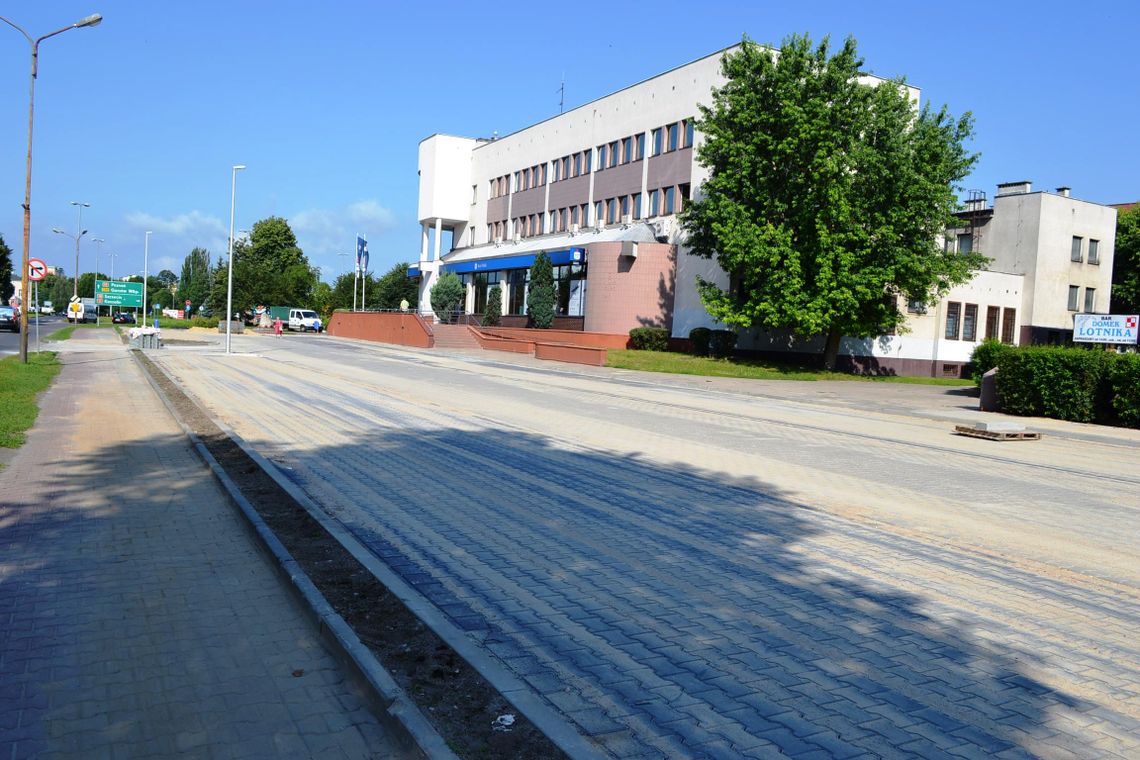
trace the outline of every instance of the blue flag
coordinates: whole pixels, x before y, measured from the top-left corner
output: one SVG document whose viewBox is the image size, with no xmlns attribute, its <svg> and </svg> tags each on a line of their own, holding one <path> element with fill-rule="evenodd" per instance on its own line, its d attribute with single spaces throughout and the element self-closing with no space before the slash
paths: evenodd
<svg viewBox="0 0 1140 760">
<path fill-rule="evenodd" d="M 368 255 L 367 240 L 358 235 L 357 244 L 357 265 L 362 274 L 367 271 L 369 253 Z"/>
</svg>

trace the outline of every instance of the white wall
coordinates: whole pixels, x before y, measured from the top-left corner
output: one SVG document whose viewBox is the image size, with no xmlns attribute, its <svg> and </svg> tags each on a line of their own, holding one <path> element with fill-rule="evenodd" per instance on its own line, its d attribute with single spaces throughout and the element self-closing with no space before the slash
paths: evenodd
<svg viewBox="0 0 1140 760">
<path fill-rule="evenodd" d="M 473 149 L 481 142 L 476 139 L 437 134 L 422 141 L 419 146 L 419 170 L 420 174 L 418 208 L 418 218 L 421 222 L 438 218 L 453 222 L 465 222 L 471 214 L 472 186 L 471 156 Z"/>
</svg>

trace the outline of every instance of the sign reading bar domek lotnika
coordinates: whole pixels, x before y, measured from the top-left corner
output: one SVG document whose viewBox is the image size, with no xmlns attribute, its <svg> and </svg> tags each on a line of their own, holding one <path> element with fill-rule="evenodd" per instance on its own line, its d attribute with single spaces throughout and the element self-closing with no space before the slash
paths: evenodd
<svg viewBox="0 0 1140 760">
<path fill-rule="evenodd" d="M 1073 342 L 1086 342 L 1120 344 L 1137 344 L 1138 327 L 1139 315 L 1111 315 L 1075 314 Z"/>
</svg>

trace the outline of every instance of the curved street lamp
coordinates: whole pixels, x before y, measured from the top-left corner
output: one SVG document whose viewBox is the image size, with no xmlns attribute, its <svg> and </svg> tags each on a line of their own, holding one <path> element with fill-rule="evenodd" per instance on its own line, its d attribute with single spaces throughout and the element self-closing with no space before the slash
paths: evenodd
<svg viewBox="0 0 1140 760">
<path fill-rule="evenodd" d="M 38 52 L 39 44 L 44 40 L 72 29 L 98 25 L 102 20 L 102 15 L 95 13 L 50 33 L 34 39 L 22 28 L 7 18 L 0 16 L 0 20 L 17 30 L 27 39 L 31 47 L 31 61 L 28 120 L 28 143 L 26 163 L 26 186 L 24 208 L 23 246 L 21 270 L 21 304 L 20 357 L 21 363 L 27 364 L 27 318 L 29 251 L 30 213 L 30 197 L 32 169 L 32 146 L 34 103 L 34 91 L 37 74 Z"/>
</svg>

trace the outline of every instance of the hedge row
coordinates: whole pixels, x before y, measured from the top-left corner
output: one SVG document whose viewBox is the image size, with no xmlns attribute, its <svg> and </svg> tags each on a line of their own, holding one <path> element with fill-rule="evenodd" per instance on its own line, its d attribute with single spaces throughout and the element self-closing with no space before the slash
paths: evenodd
<svg viewBox="0 0 1140 760">
<path fill-rule="evenodd" d="M 972 358 L 973 372 L 976 382 L 989 368 L 998 368 L 996 391 L 1002 410 L 1010 414 L 1049 417 L 1071 421 L 1109 424 L 1140 428 L 1140 355 L 1115 353 L 1083 348 L 994 346 L 988 341 L 978 346 Z"/>
</svg>

